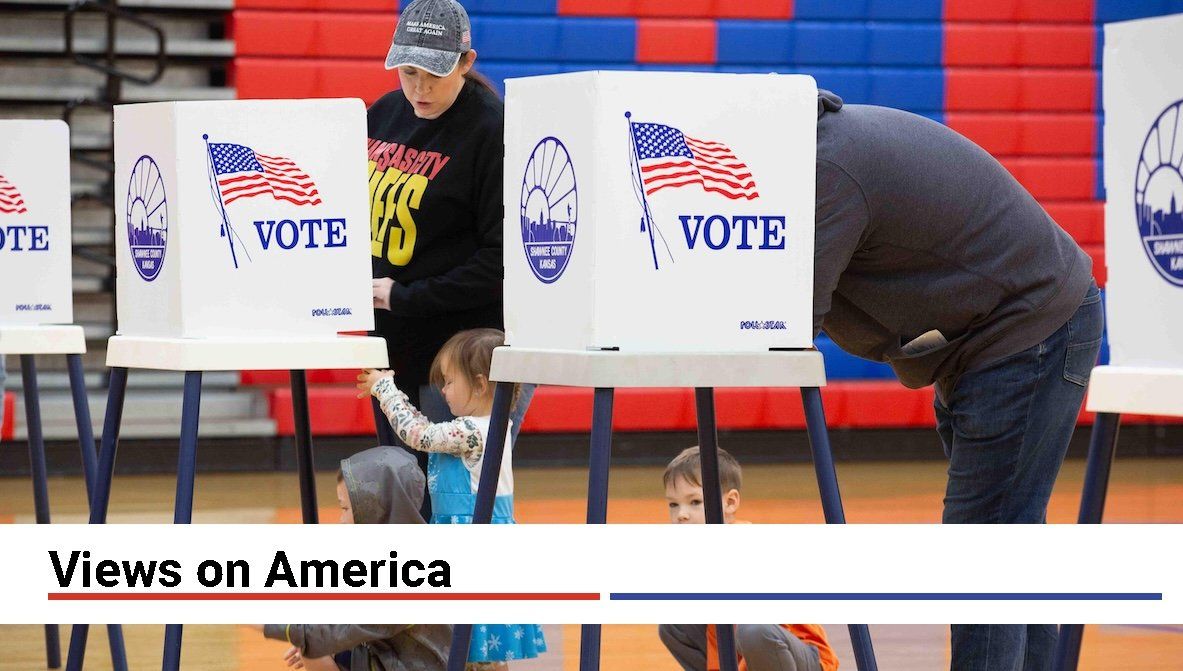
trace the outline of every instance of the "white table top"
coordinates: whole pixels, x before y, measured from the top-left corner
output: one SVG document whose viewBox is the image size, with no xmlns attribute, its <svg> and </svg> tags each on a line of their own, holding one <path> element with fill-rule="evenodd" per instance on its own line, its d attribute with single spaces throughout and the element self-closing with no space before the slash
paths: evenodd
<svg viewBox="0 0 1183 671">
<path fill-rule="evenodd" d="M 814 350 L 776 351 L 748 353 L 646 353 L 638 352 L 545 350 L 502 346 L 494 351 L 491 378 L 495 381 L 517 382 L 586 387 L 820 387 L 826 384 L 822 354 Z"/>
<path fill-rule="evenodd" d="M 47 326 L 0 326 L 0 354 L 14 355 L 27 354 L 81 354 L 87 352 L 83 327 L 74 325 L 49 325 Z"/>
<path fill-rule="evenodd" d="M 126 336 L 115 336 L 108 339 L 107 366 L 114 367 L 184 371 L 243 370 L 276 370 L 356 368 L 388 368 L 389 364 L 385 340 L 377 337 L 349 336 L 305 337 L 286 339 L 262 338 L 258 339 L 244 338 L 191 339 Z"/>
<path fill-rule="evenodd" d="M 1168 416 L 1183 416 L 1183 369 L 1106 366 L 1100 366 L 1093 370 L 1090 383 L 1086 409 L 1092 412 L 1127 413 Z"/>
</svg>

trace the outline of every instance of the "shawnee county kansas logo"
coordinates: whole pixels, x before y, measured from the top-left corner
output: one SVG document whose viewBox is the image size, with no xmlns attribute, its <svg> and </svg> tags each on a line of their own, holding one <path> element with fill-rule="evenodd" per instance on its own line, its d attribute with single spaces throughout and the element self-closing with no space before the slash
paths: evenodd
<svg viewBox="0 0 1183 671">
<path fill-rule="evenodd" d="M 660 268 L 659 256 L 674 261 L 667 239 L 653 216 L 648 197 L 665 189 L 698 185 L 703 191 L 719 195 L 731 201 L 754 201 L 760 197 L 751 170 L 727 145 L 716 141 L 697 139 L 672 126 L 656 123 L 633 122 L 631 112 L 625 112 L 630 128 L 630 164 L 636 196 L 642 210 L 640 232 L 647 235 L 655 271 Z M 707 214 L 678 214 L 688 250 L 694 250 L 701 242 L 708 251 L 718 251 L 730 246 L 737 250 L 785 250 L 786 216 Z M 664 249 L 664 254 L 658 255 L 659 246 Z"/>
<path fill-rule="evenodd" d="M 520 222 L 524 251 L 531 270 L 541 282 L 549 284 L 558 280 L 567 266 L 572 252 L 577 230 L 578 208 L 577 183 L 570 155 L 561 141 L 553 137 L 546 137 L 537 144 L 528 160 L 522 180 L 520 208 Z"/>
<path fill-rule="evenodd" d="M 297 207 L 317 206 L 323 203 L 314 180 L 293 160 L 283 156 L 263 154 L 246 145 L 210 142 L 208 134 L 203 134 L 207 146 L 209 183 L 213 202 L 219 215 L 219 236 L 226 239 L 230 258 L 235 269 L 239 268 L 241 253 L 248 261 L 252 259 L 240 235 L 233 225 L 227 208 L 236 201 L 257 196 L 269 195 L 273 201 L 281 201 Z M 274 219 L 252 221 L 263 252 L 273 249 L 290 250 L 298 246 L 307 249 L 345 247 L 347 243 L 345 218 L 286 218 L 281 216 Z"/>
<path fill-rule="evenodd" d="M 159 275 L 165 257 L 168 235 L 168 213 L 166 192 L 159 167 L 151 156 L 143 155 L 137 160 L 130 174 L 126 203 L 126 220 L 127 232 L 133 264 L 138 274 L 146 281 L 153 281 Z"/>
<path fill-rule="evenodd" d="M 1159 116 L 1149 131 L 1143 145 L 1136 172 L 1135 187 L 1135 200 L 1138 225 L 1144 249 L 1157 272 L 1172 285 L 1183 287 L 1183 99 L 1167 107 Z"/>
</svg>

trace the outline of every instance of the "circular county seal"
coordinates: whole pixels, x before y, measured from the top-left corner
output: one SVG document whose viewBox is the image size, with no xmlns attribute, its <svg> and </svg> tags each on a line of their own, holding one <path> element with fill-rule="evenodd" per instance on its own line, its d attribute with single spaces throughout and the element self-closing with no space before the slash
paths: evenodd
<svg viewBox="0 0 1183 671">
<path fill-rule="evenodd" d="M 152 281 L 158 276 L 163 263 L 167 242 L 168 217 L 165 188 L 159 167 L 150 156 L 144 155 L 139 158 L 131 171 L 126 202 L 126 225 L 133 265 L 140 276 L 147 281 Z"/>
<path fill-rule="evenodd" d="M 1168 106 L 1157 118 L 1149 131 L 1142 147 L 1136 172 L 1135 187 L 1135 203 L 1139 232 L 1145 251 L 1158 273 L 1171 284 L 1183 287 L 1183 168 L 1183 99 Z"/>
<path fill-rule="evenodd" d="M 544 283 L 553 283 L 563 274 L 571 255 L 577 230 L 578 208 L 577 184 L 572 162 L 567 150 L 561 141 L 553 137 L 546 137 L 536 145 L 527 163 L 522 181 L 520 208 L 521 232 L 526 259 L 535 276 Z"/>
</svg>

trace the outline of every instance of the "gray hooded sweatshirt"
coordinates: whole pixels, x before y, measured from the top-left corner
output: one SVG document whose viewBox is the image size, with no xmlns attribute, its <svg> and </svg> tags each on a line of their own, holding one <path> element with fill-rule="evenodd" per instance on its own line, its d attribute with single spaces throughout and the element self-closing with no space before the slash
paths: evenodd
<svg viewBox="0 0 1183 671">
<path fill-rule="evenodd" d="M 264 626 L 264 636 L 278 640 L 287 640 L 309 657 L 321 657 L 352 650 L 350 671 L 445 671 L 452 630 L 451 625 L 363 624 L 269 624 Z M 425 524 L 419 512 L 424 490 L 424 476 L 414 457 L 405 450 L 397 447 L 375 447 L 341 461 L 342 476 L 349 494 L 356 524 Z"/>
<path fill-rule="evenodd" d="M 818 92 L 814 331 L 824 330 L 844 351 L 891 365 L 904 385 L 915 389 L 981 367 L 1038 344 L 1065 324 L 1083 301 L 1092 279 L 1092 261 L 1006 169 L 983 149 L 943 125 L 914 114 L 877 106 L 845 105 L 833 92 Z M 903 345 L 936 329 L 948 342 L 905 353 Z"/>
</svg>

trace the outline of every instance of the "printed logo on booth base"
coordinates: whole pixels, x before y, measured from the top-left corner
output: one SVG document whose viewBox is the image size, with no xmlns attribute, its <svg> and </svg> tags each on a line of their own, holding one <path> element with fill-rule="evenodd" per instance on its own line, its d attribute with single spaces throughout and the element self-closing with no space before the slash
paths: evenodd
<svg viewBox="0 0 1183 671">
<path fill-rule="evenodd" d="M 577 183 L 572 160 L 564 144 L 558 138 L 546 137 L 537 144 L 528 160 L 522 180 L 520 207 L 520 222 L 524 251 L 531 270 L 541 282 L 549 284 L 558 280 L 567 267 L 572 252 L 577 231 L 578 209 Z"/>
<path fill-rule="evenodd" d="M 131 172 L 129 180 L 126 204 L 126 222 L 130 251 L 135 269 L 145 281 L 153 281 L 159 275 L 165 256 L 168 234 L 168 219 L 166 191 L 159 166 L 151 156 L 143 155 L 138 159 Z"/>
<path fill-rule="evenodd" d="M 1149 130 L 1140 154 L 1135 177 L 1135 200 L 1138 229 L 1146 254 L 1157 272 L 1172 285 L 1183 287 L 1183 99 L 1168 106 L 1157 118 Z"/>
</svg>

